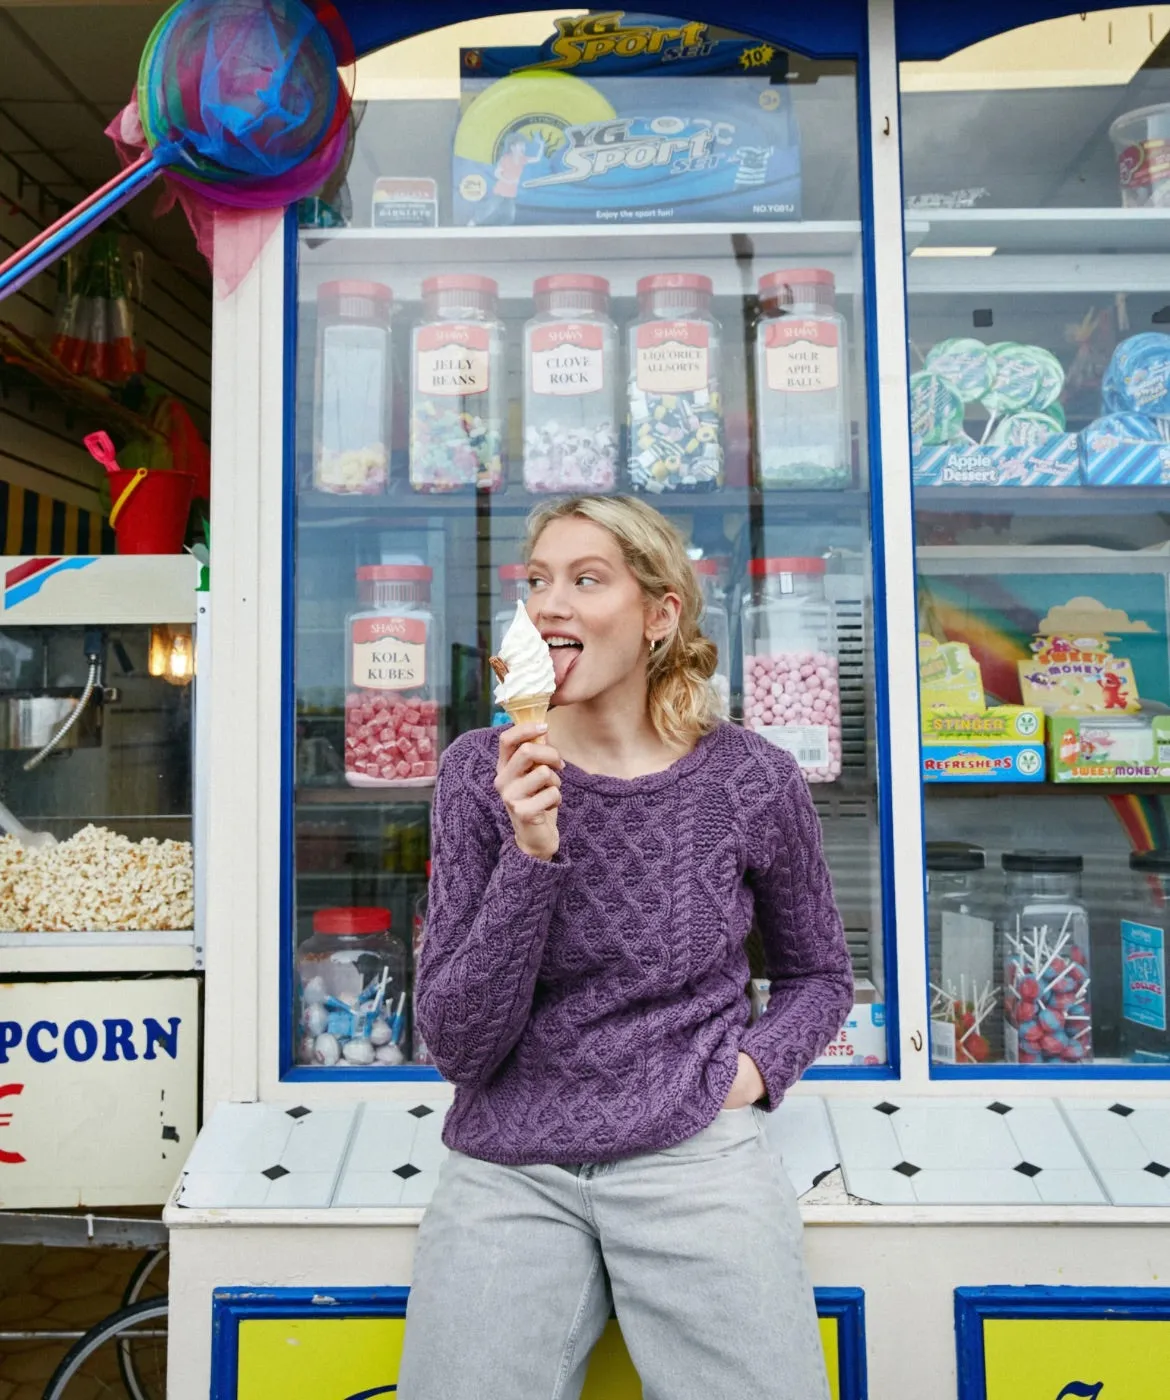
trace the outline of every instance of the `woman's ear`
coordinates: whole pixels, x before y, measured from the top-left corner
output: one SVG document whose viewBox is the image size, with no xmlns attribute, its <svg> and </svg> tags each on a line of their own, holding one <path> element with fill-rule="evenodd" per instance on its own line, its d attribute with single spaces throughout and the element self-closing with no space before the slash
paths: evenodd
<svg viewBox="0 0 1170 1400">
<path fill-rule="evenodd" d="M 677 594 L 667 592 L 663 597 L 648 604 L 646 609 L 645 634 L 648 641 L 653 642 L 665 640 L 676 630 L 681 612 L 681 600 Z"/>
</svg>

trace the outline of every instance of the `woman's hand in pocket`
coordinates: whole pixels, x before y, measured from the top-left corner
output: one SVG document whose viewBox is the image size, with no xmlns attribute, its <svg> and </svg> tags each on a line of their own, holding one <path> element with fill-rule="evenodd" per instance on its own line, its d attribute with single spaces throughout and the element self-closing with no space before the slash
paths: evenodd
<svg viewBox="0 0 1170 1400">
<path fill-rule="evenodd" d="M 725 1110 L 742 1108 L 755 1103 L 766 1095 L 766 1086 L 758 1068 L 749 1055 L 741 1051 L 738 1055 L 737 1073 L 723 1106 Z"/>
</svg>

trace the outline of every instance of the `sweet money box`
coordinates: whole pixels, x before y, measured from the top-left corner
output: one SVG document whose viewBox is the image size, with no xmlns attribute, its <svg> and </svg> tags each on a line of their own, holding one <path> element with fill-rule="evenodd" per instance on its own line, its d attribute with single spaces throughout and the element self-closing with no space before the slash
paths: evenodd
<svg viewBox="0 0 1170 1400">
<path fill-rule="evenodd" d="M 1170 715 L 1124 714 L 1088 715 L 1082 714 L 1053 714 L 1048 721 L 1052 780 L 1059 783 L 1086 782 L 1162 782 L 1170 779 Z"/>
<path fill-rule="evenodd" d="M 705 23 L 635 15 L 616 10 L 556 20 L 556 34 L 540 46 L 463 49 L 460 54 L 462 113 L 453 144 L 454 224 L 477 226 L 596 222 L 794 220 L 802 215 L 799 135 L 787 86 L 787 54 L 773 45 L 749 40 L 713 40 Z M 663 78 L 703 78 L 702 83 L 666 82 Z"/>
</svg>

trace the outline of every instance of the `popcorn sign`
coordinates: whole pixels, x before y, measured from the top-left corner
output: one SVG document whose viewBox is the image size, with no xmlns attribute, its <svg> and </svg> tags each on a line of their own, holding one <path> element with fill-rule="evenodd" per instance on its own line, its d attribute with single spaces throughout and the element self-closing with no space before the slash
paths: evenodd
<svg viewBox="0 0 1170 1400">
<path fill-rule="evenodd" d="M 175 976 L 147 981 L 24 982 L 0 986 L 0 1208 L 15 1209 L 152 1204 L 164 1201 L 196 1136 L 197 1120 L 198 1038 L 198 981 Z"/>
</svg>

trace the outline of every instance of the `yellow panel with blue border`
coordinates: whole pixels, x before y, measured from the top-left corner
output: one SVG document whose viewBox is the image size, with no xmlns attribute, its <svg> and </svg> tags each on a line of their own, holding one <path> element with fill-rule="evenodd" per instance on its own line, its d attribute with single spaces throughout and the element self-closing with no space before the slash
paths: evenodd
<svg viewBox="0 0 1170 1400">
<path fill-rule="evenodd" d="M 406 1289 L 390 1288 L 377 1290 L 217 1289 L 213 1303 L 213 1367 L 212 1400 L 290 1400 L 303 1396 L 318 1400 L 374 1400 L 395 1394 L 405 1330 Z M 865 1400 L 863 1298 L 859 1289 L 818 1290 L 818 1307 L 832 1400 Z M 615 1321 L 611 1321 L 592 1355 L 582 1400 L 641 1400 L 642 1388 Z"/>
<path fill-rule="evenodd" d="M 1043 1287 L 956 1289 L 958 1400 L 1166 1400 L 1170 1385 L 1170 1289 Z"/>
</svg>

